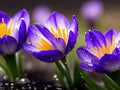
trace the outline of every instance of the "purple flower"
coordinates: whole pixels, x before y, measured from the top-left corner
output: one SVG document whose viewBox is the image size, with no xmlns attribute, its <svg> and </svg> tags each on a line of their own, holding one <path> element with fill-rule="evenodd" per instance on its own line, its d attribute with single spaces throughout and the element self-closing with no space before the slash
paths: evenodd
<svg viewBox="0 0 120 90">
<path fill-rule="evenodd" d="M 117 33 L 115 30 L 111 29 L 107 31 L 103 34 L 99 31 L 95 30 L 91 30 L 87 32 L 85 38 L 87 46 L 82 46 L 77 49 L 77 54 L 80 60 L 81 60 L 80 67 L 84 69 L 84 70 L 91 71 L 96 71 L 100 73 L 108 73 L 113 72 L 119 69 L 120 67 L 120 33 Z"/>
<path fill-rule="evenodd" d="M 78 33 L 78 22 L 75 16 L 73 16 L 70 23 L 69 23 L 67 18 L 61 14 L 57 12 L 53 12 L 49 17 L 46 22 L 44 26 L 37 24 L 34 26 L 31 25 L 29 28 L 28 34 L 28 38 L 30 42 L 29 44 L 24 44 L 24 50 L 28 52 L 29 53 L 33 54 L 36 58 L 45 62 L 53 62 L 58 61 L 58 60 L 63 58 L 66 54 L 72 50 L 76 42 L 77 37 Z"/>
<path fill-rule="evenodd" d="M 32 13 L 33 21 L 35 23 L 37 23 L 44 24 L 44 23 L 47 19 L 51 13 L 51 9 L 48 7 L 44 5 L 39 6 L 35 7 Z"/>
<path fill-rule="evenodd" d="M 83 4 L 81 8 L 81 12 L 83 17 L 88 21 L 95 21 L 101 16 L 103 9 L 103 4 L 98 0 L 93 0 L 89 1 Z"/>
<path fill-rule="evenodd" d="M 4 55 L 9 54 L 15 53 L 16 51 L 20 50 L 23 44 L 26 40 L 27 36 L 26 33 L 27 35 L 27 31 L 26 31 L 29 24 L 30 23 L 29 16 L 28 12 L 24 9 L 22 10 L 17 13 L 11 18 L 9 18 L 9 16 L 5 13 L 1 11 L 0 14 L 0 54 Z"/>
</svg>

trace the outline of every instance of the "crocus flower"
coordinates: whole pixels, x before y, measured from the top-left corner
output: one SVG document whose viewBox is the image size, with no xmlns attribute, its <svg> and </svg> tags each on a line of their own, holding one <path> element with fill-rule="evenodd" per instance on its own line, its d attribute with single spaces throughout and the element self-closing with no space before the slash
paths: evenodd
<svg viewBox="0 0 120 90">
<path fill-rule="evenodd" d="M 93 0 L 89 1 L 83 4 L 81 8 L 81 12 L 84 18 L 89 19 L 97 19 L 101 16 L 103 9 L 103 4 L 98 0 Z"/>
<path fill-rule="evenodd" d="M 28 12 L 24 9 L 22 10 L 17 13 L 11 18 L 5 13 L 1 11 L 0 12 L 0 54 L 3 55 L 12 54 L 21 49 L 22 45 L 26 40 L 27 34 L 26 36 L 27 32 L 28 31 L 26 31 L 29 24 L 29 16 Z"/>
<path fill-rule="evenodd" d="M 82 46 L 77 49 L 77 54 L 80 60 L 81 60 L 80 67 L 84 69 L 84 70 L 91 71 L 96 71 L 100 73 L 109 73 L 113 72 L 117 70 L 119 70 L 120 66 L 120 46 L 119 48 L 120 42 L 120 37 L 119 39 L 120 33 L 117 33 L 115 30 L 111 29 L 107 31 L 103 34 L 99 31 L 97 30 L 91 30 L 87 32 L 85 38 L 87 46 Z"/>
<path fill-rule="evenodd" d="M 102 14 L 103 10 L 103 5 L 101 1 L 99 0 L 91 0 L 89 1 L 88 1 L 84 3 L 83 4 L 81 8 L 81 11 L 80 12 L 85 20 L 87 21 L 87 23 L 91 25 L 92 24 L 96 23 L 96 22 Z"/>
<path fill-rule="evenodd" d="M 37 23 L 44 24 L 44 23 L 47 19 L 51 13 L 51 9 L 47 6 L 43 5 L 39 6 L 38 6 L 33 9 L 32 15 L 33 19 L 33 23 Z"/>
<path fill-rule="evenodd" d="M 31 25 L 29 28 L 28 33 L 29 44 L 24 44 L 24 50 L 28 52 L 29 53 L 33 54 L 36 58 L 45 62 L 53 62 L 58 61 L 58 60 L 63 58 L 68 52 L 72 50 L 76 42 L 78 31 L 78 24 L 77 20 L 75 16 L 73 16 L 70 23 L 69 23 L 67 18 L 61 14 L 57 12 L 53 12 L 49 17 L 46 22 L 44 26 L 37 24 L 34 26 Z"/>
</svg>

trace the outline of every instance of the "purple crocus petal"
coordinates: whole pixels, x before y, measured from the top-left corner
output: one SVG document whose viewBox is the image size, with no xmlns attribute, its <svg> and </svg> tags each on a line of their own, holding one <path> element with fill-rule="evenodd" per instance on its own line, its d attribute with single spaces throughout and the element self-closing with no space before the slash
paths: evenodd
<svg viewBox="0 0 120 90">
<path fill-rule="evenodd" d="M 80 65 L 79 66 L 83 69 L 90 72 L 94 71 L 94 70 L 93 66 L 91 66 L 85 63 L 80 63 Z"/>
<path fill-rule="evenodd" d="M 54 38 L 53 34 L 45 27 L 41 25 L 35 24 L 37 25 L 35 25 L 44 36 L 50 41 L 52 41 Z"/>
<path fill-rule="evenodd" d="M 2 54 L 11 54 L 15 52 L 17 48 L 17 42 L 13 37 L 9 36 L 8 36 L 5 35 L 4 37 L 0 39 L 0 52 L 2 52 Z"/>
<path fill-rule="evenodd" d="M 110 30 L 106 31 L 104 35 L 106 39 L 110 42 L 111 45 L 112 43 L 113 36 L 117 35 L 116 34 L 115 30 L 111 29 Z"/>
<path fill-rule="evenodd" d="M 76 43 L 77 38 L 76 34 L 75 34 L 71 31 L 70 31 L 68 39 L 68 42 L 66 47 L 65 54 L 66 54 L 71 51 L 74 47 Z"/>
<path fill-rule="evenodd" d="M 99 18 L 101 16 L 103 9 L 103 5 L 100 0 L 90 0 L 86 2 L 82 5 L 81 10 L 81 12 L 84 18 L 91 21 L 91 20 L 95 20 Z"/>
<path fill-rule="evenodd" d="M 66 46 L 66 45 L 63 39 L 61 38 L 54 38 L 52 41 L 52 43 L 54 47 L 55 50 L 59 50 L 63 53 L 64 53 Z"/>
<path fill-rule="evenodd" d="M 87 63 L 91 64 L 91 60 L 95 59 L 98 60 L 98 58 L 92 54 L 88 48 L 89 47 L 83 46 L 79 47 L 77 50 L 77 54 L 78 58 L 83 62 L 81 63 Z"/>
<path fill-rule="evenodd" d="M 47 20 L 45 24 L 48 29 L 50 29 L 51 26 L 54 30 L 57 30 L 58 28 L 58 26 L 62 28 L 68 28 L 69 27 L 69 23 L 66 17 L 61 14 L 57 12 L 53 12 Z"/>
<path fill-rule="evenodd" d="M 62 57 L 63 59 L 63 53 L 58 50 L 48 50 L 46 51 L 34 52 L 33 55 L 37 58 L 42 61 L 52 63 L 50 62 L 55 62 L 61 59 Z"/>
<path fill-rule="evenodd" d="M 15 14 L 12 19 L 13 21 L 13 26 L 14 24 L 15 28 L 19 28 L 21 20 L 22 19 L 25 21 L 26 25 L 26 27 L 28 27 L 30 23 L 30 20 L 28 12 L 24 9 L 22 9 L 22 10 Z"/>
<path fill-rule="evenodd" d="M 23 46 L 24 51 L 25 51 L 31 54 L 34 52 L 39 52 L 39 51 L 36 46 L 32 45 L 33 44 L 28 44 L 24 43 Z"/>
<path fill-rule="evenodd" d="M 78 22 L 76 18 L 77 17 L 73 15 L 72 19 L 71 20 L 69 30 L 73 31 L 76 35 L 77 37 L 78 31 Z"/>
<path fill-rule="evenodd" d="M 113 52 L 114 55 L 120 56 L 120 48 L 115 48 L 115 50 Z"/>
<path fill-rule="evenodd" d="M 106 54 L 100 59 L 99 64 L 102 68 L 110 72 L 112 72 L 118 70 L 120 67 L 120 57 L 116 55 L 112 54 Z"/>
<path fill-rule="evenodd" d="M 93 64 L 94 71 L 98 72 L 99 73 L 105 74 L 109 74 L 110 72 L 104 69 L 99 65 Z"/>
<path fill-rule="evenodd" d="M 24 21 L 22 20 L 18 33 L 18 45 L 17 50 L 21 49 L 23 44 L 23 42 L 24 44 L 27 38 L 26 25 Z"/>
<path fill-rule="evenodd" d="M 116 43 L 117 41 L 119 45 L 118 45 L 120 48 L 120 32 L 118 32 L 115 37 Z"/>
<path fill-rule="evenodd" d="M 30 41 L 30 43 L 34 43 L 35 41 L 38 42 L 39 42 L 40 38 L 40 36 L 42 36 L 39 30 L 34 26 L 30 25 L 28 29 L 28 38 Z"/>
<path fill-rule="evenodd" d="M 104 36 L 100 31 L 95 30 L 91 30 L 87 32 L 86 33 L 86 37 L 85 38 L 87 45 L 89 48 L 95 47 L 99 48 L 97 47 L 102 47 L 103 43 L 106 47 L 106 40 Z"/>
<path fill-rule="evenodd" d="M 0 12 L 0 24 L 2 22 L 2 18 L 4 18 L 4 22 L 7 24 L 8 23 L 10 19 L 8 15 L 5 13 L 1 11 Z"/>
<path fill-rule="evenodd" d="M 94 64 L 98 65 L 99 63 L 99 59 L 93 59 L 92 58 L 91 63 Z"/>
</svg>

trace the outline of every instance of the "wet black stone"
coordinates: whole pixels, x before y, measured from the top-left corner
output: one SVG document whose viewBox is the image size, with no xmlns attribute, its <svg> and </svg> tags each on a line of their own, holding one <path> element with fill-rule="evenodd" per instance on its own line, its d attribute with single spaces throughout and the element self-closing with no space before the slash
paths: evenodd
<svg viewBox="0 0 120 90">
<path fill-rule="evenodd" d="M 48 74 L 41 74 L 41 72 L 27 72 L 23 78 L 25 78 L 29 80 L 29 82 L 25 83 L 19 83 L 15 84 L 7 81 L 7 80 L 0 81 L 0 90 L 86 90 L 82 88 L 78 86 L 79 87 L 71 88 L 63 88 L 57 85 L 58 84 L 55 84 L 59 82 L 57 81 L 52 77 L 54 76 L 50 77 L 50 75 L 48 78 Z M 49 79 L 52 78 L 54 79 Z"/>
</svg>

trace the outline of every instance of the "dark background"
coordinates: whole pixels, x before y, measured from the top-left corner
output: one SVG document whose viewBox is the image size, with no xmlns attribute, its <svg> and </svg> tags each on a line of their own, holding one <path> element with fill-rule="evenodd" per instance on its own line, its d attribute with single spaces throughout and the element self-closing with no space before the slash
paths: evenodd
<svg viewBox="0 0 120 90">
<path fill-rule="evenodd" d="M 78 12 L 80 7 L 84 2 L 88 1 L 90 0 L 1 0 L 0 3 L 0 10 L 3 10 L 12 14 L 13 13 L 14 13 L 19 10 L 23 8 L 25 8 L 30 11 L 35 7 L 39 5 L 46 5 L 50 7 L 50 9 L 51 7 L 53 11 L 56 10 L 63 12 L 66 11 L 71 11 L 71 13 L 76 12 Z M 119 9 L 120 7 L 120 0 L 100 0 L 103 2 L 105 9 L 106 10 Z"/>
</svg>

